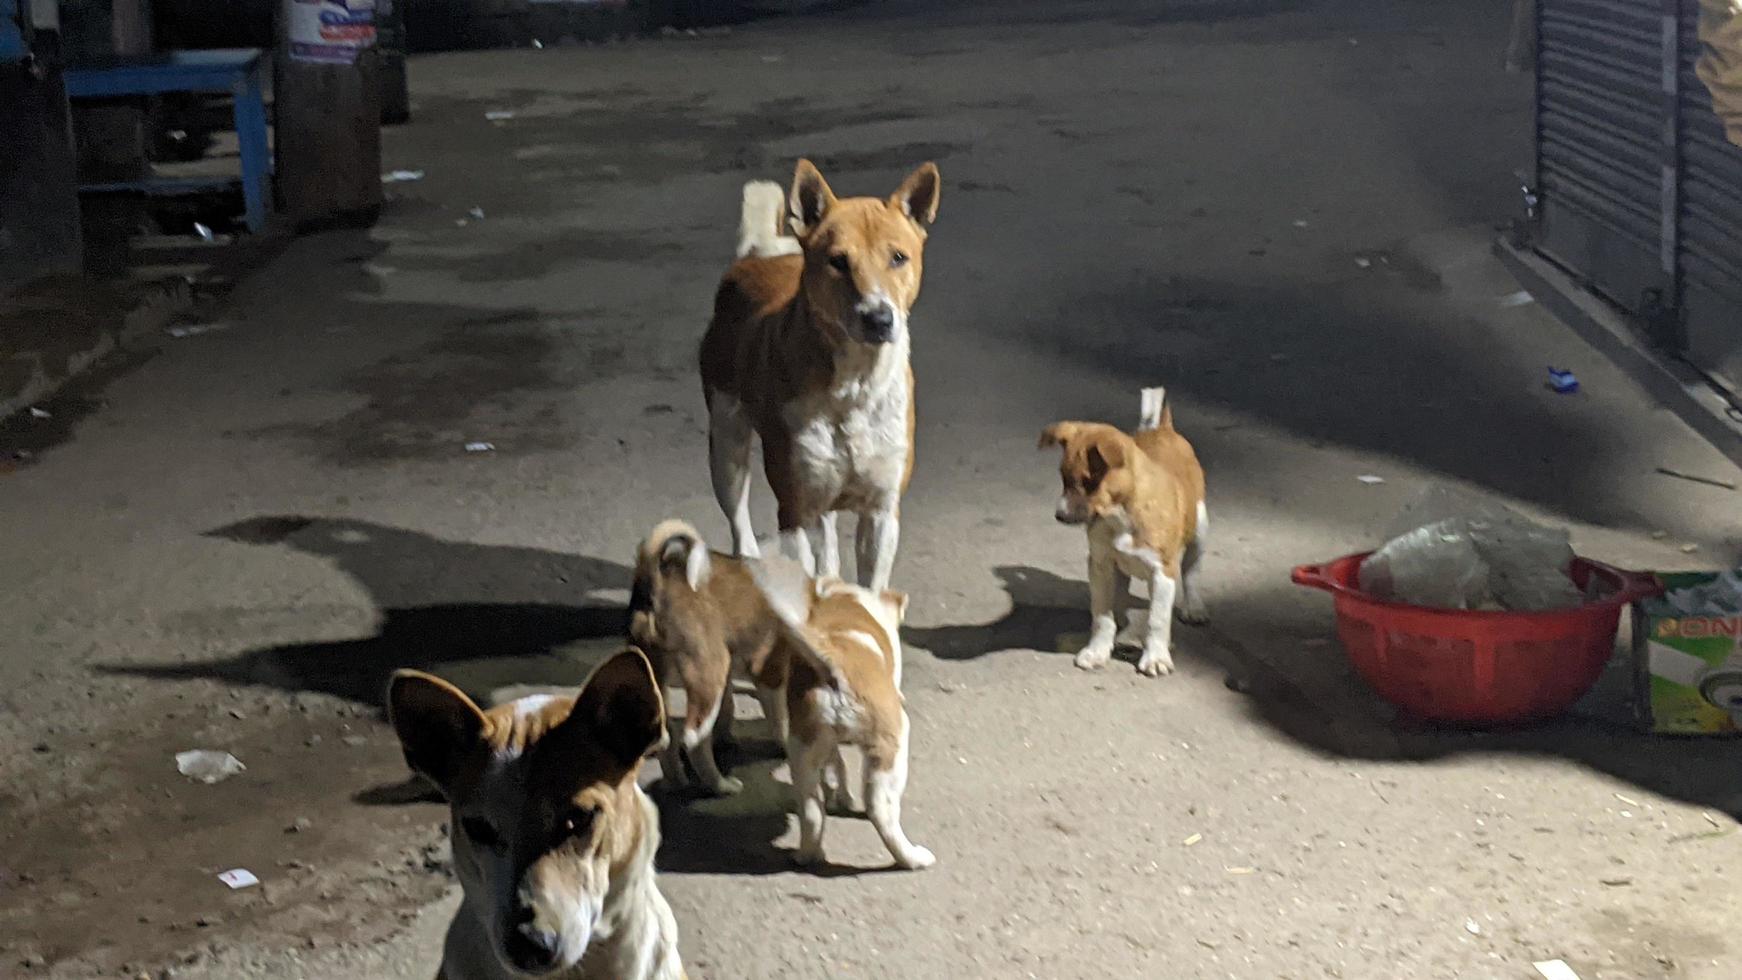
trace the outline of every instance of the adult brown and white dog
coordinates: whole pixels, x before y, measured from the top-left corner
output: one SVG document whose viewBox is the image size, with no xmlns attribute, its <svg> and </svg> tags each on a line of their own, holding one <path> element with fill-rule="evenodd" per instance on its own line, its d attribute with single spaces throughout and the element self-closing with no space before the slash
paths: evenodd
<svg viewBox="0 0 1742 980">
<path fill-rule="evenodd" d="M 1191 444 L 1175 430 L 1162 387 L 1142 391 L 1140 424 L 1133 434 L 1102 423 L 1063 421 L 1047 427 L 1040 436 L 1040 448 L 1063 447 L 1060 471 L 1063 487 L 1054 516 L 1062 523 L 1086 526 L 1089 548 L 1089 575 L 1092 624 L 1090 640 L 1075 658 L 1076 667 L 1096 670 L 1108 661 L 1118 636 L 1117 603 L 1128 592 L 1130 576 L 1147 582 L 1150 603 L 1138 670 L 1147 677 L 1172 673 L 1171 624 L 1176 610 L 1183 623 L 1203 623 L 1209 621 L 1197 579 L 1208 524 L 1204 472 Z"/>
<path fill-rule="evenodd" d="M 450 804 L 454 864 L 463 889 L 463 902 L 448 931 L 438 980 L 684 980 L 675 920 L 655 881 L 654 857 L 659 845 L 659 815 L 635 778 L 643 758 L 664 740 L 664 706 L 646 656 L 631 647 L 597 668 L 576 696 L 531 695 L 484 711 L 454 686 L 432 675 L 406 669 L 393 675 L 387 703 L 408 764 L 439 787 Z"/>
<path fill-rule="evenodd" d="M 899 538 L 899 503 L 912 474 L 915 421 L 908 318 L 921 286 L 926 227 L 937 218 L 941 178 L 936 164 L 924 163 L 889 198 L 837 198 L 812 162 L 800 160 L 787 195 L 771 182 L 754 182 L 744 187 L 738 256 L 717 289 L 712 320 L 700 347 L 700 370 L 710 417 L 710 467 L 714 492 L 731 525 L 733 556 L 760 556 L 749 512 L 750 454 L 755 436 L 762 442 L 765 472 L 776 499 L 781 551 L 817 575 L 840 574 L 836 514 L 856 513 L 856 581 L 878 590 L 888 587 Z"/>
</svg>

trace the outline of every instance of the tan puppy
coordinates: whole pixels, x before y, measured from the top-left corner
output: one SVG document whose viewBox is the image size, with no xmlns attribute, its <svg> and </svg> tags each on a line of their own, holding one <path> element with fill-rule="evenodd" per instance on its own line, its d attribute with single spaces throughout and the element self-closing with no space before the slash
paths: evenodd
<svg viewBox="0 0 1742 980">
<path fill-rule="evenodd" d="M 454 864 L 463 888 L 463 902 L 448 931 L 438 980 L 503 980 L 540 976 L 558 980 L 684 980 L 675 920 L 655 881 L 654 859 L 659 843 L 659 814 L 635 781 L 641 761 L 663 738 L 663 704 L 647 659 L 631 648 L 598 667 L 576 697 L 531 696 L 483 712 L 460 690 L 432 675 L 406 670 L 395 673 L 388 691 L 389 712 L 409 765 L 437 785 L 450 802 Z"/>
<path fill-rule="evenodd" d="M 1079 669 L 1097 669 L 1108 661 L 1117 638 L 1116 602 L 1129 588 L 1128 576 L 1140 578 L 1148 584 L 1150 604 L 1138 671 L 1149 677 L 1172 672 L 1171 621 L 1176 610 L 1184 623 L 1205 623 L 1209 618 L 1196 580 L 1208 524 L 1203 470 L 1190 443 L 1175 431 L 1163 388 L 1144 389 L 1138 431 L 1129 435 L 1108 424 L 1067 421 L 1051 425 L 1041 434 L 1040 447 L 1062 446 L 1062 492 L 1055 515 L 1062 524 L 1086 525 L 1089 544 L 1089 580 L 1093 621 L 1090 639 L 1074 660 Z"/>
<path fill-rule="evenodd" d="M 840 745 L 857 745 L 864 753 L 864 787 L 867 815 L 898 865 L 908 869 L 924 869 L 936 863 L 932 852 L 909 841 L 901 825 L 901 807 L 908 775 L 910 724 L 901 692 L 902 653 L 899 629 L 908 601 L 902 593 L 864 589 L 835 579 L 811 580 L 770 565 L 755 565 L 752 570 L 792 635 L 794 655 L 787 675 L 786 703 L 790 721 L 788 760 L 799 807 L 800 845 L 793 859 L 804 866 L 821 861 L 825 811 L 825 771 L 832 761 L 838 766 Z"/>
<path fill-rule="evenodd" d="M 737 258 L 718 287 L 712 320 L 700 347 L 700 370 L 710 417 L 710 469 L 716 498 L 730 522 L 735 557 L 759 556 L 749 511 L 750 455 L 755 436 L 762 441 L 765 473 L 775 495 L 782 552 L 816 574 L 839 574 L 836 512 L 856 513 L 857 581 L 881 590 L 889 583 L 899 538 L 899 503 L 913 470 L 914 386 L 909 353 L 909 312 L 920 291 L 927 226 L 937 218 L 940 172 L 931 162 L 919 167 L 890 198 L 837 198 L 812 163 L 801 159 L 785 200 L 776 185 L 757 181 L 745 186 Z M 788 222 L 797 239 L 782 233 Z"/>
</svg>

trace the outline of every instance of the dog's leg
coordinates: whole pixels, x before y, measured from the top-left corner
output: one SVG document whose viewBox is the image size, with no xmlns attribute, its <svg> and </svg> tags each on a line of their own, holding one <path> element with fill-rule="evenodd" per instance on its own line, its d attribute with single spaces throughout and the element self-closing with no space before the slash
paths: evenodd
<svg viewBox="0 0 1742 980">
<path fill-rule="evenodd" d="M 683 759 L 684 752 L 681 739 L 682 721 L 674 719 L 670 726 L 672 730 L 660 752 L 661 778 L 661 788 L 665 790 L 678 790 L 688 786 L 690 781 Z"/>
<path fill-rule="evenodd" d="M 901 825 L 901 806 L 907 780 L 910 720 L 904 710 L 900 714 L 898 735 L 894 745 L 873 746 L 866 753 L 866 796 L 868 817 L 897 863 L 902 867 L 911 870 L 925 869 L 935 864 L 936 858 L 930 850 L 909 841 Z"/>
<path fill-rule="evenodd" d="M 784 690 L 779 688 L 766 688 L 759 685 L 755 689 L 757 698 L 762 708 L 764 717 L 771 726 L 773 735 L 776 741 L 784 745 L 788 738 L 790 728 Z"/>
<path fill-rule="evenodd" d="M 709 459 L 711 479 L 716 498 L 731 526 L 733 555 L 753 558 L 761 556 L 750 518 L 749 496 L 751 477 L 750 463 L 754 429 L 746 412 L 736 398 L 720 392 L 709 392 L 707 399 L 709 414 Z"/>
<path fill-rule="evenodd" d="M 827 771 L 825 780 L 826 800 L 828 808 L 837 813 L 851 813 L 855 809 L 853 796 L 842 748 L 837 745 Z"/>
<path fill-rule="evenodd" d="M 899 518 L 897 509 L 892 508 L 860 514 L 856 531 L 856 580 L 861 586 L 877 590 L 888 589 L 899 540 Z"/>
<path fill-rule="evenodd" d="M 1173 611 L 1180 571 L 1177 562 L 1171 562 L 1164 566 L 1156 568 L 1149 581 L 1150 603 L 1147 632 L 1138 664 L 1138 671 L 1145 676 L 1156 677 L 1171 673 L 1175 669 L 1171 653 L 1171 631 Z"/>
<path fill-rule="evenodd" d="M 719 771 L 714 754 L 714 729 L 725 701 L 731 697 L 729 663 L 725 651 L 721 650 L 718 657 L 710 656 L 699 661 L 685 671 L 686 711 L 681 738 L 686 757 L 702 789 L 715 795 L 734 795 L 743 789 L 741 780 L 725 776 Z"/>
<path fill-rule="evenodd" d="M 808 866 L 821 862 L 823 858 L 822 843 L 826 813 L 823 783 L 824 769 L 835 749 L 833 735 L 823 731 L 815 742 L 806 743 L 797 739 L 788 739 L 788 755 L 790 774 L 797 799 L 800 834 L 800 846 L 793 856 L 795 863 Z"/>
<path fill-rule="evenodd" d="M 815 576 L 817 573 L 814 554 L 806 531 L 802 526 L 783 529 L 780 533 L 780 554 L 785 558 L 799 563 L 807 575 Z"/>
<path fill-rule="evenodd" d="M 722 696 L 714 730 L 714 737 L 717 744 L 734 744 L 736 740 L 734 733 L 736 704 L 734 686 L 729 677 Z"/>
<path fill-rule="evenodd" d="M 814 563 L 814 575 L 821 577 L 840 577 L 840 562 L 837 523 L 838 513 L 831 511 L 820 515 L 808 530 L 809 543 Z"/>
<path fill-rule="evenodd" d="M 1202 594 L 1199 571 L 1205 543 L 1208 523 L 1206 507 L 1201 501 L 1198 507 L 1198 519 L 1195 537 L 1186 550 L 1182 560 L 1182 571 L 1179 602 L 1176 607 L 1179 620 L 1185 624 L 1200 625 L 1209 623 L 1209 614 Z"/>
<path fill-rule="evenodd" d="M 1086 670 L 1098 669 L 1106 664 L 1113 650 L 1117 634 L 1117 610 L 1118 588 L 1120 575 L 1110 550 L 1091 539 L 1088 571 L 1092 620 L 1091 633 L 1088 643 L 1075 657 L 1075 667 Z"/>
</svg>

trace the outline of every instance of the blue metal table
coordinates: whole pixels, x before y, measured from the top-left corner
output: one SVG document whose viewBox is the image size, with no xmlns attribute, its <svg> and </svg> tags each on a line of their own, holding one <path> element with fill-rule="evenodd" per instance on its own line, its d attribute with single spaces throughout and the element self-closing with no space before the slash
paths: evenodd
<svg viewBox="0 0 1742 980">
<path fill-rule="evenodd" d="M 83 65 L 64 72 L 69 99 L 100 99 L 178 93 L 231 93 L 234 101 L 234 122 L 239 144 L 246 225 L 255 234 L 266 228 L 269 186 L 272 168 L 264 94 L 265 56 L 260 48 L 162 52 L 148 56 Z M 195 193 L 231 186 L 236 182 L 229 178 L 150 180 L 81 185 L 81 192 Z"/>
</svg>

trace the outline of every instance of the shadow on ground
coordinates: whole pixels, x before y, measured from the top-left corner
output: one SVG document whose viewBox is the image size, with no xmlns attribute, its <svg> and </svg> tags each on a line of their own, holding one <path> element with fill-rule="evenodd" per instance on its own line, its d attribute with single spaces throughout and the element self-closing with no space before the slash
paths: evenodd
<svg viewBox="0 0 1742 980">
<path fill-rule="evenodd" d="M 903 641 L 928 651 L 941 660 L 968 660 L 1010 649 L 1037 649 L 1070 658 L 1087 641 L 1090 623 L 1086 582 L 1067 579 L 1041 569 L 1007 565 L 993 570 L 1011 601 L 1010 611 L 992 623 L 903 628 Z M 1147 608 L 1145 602 L 1128 594 L 1121 597 L 1118 614 L 1121 632 L 1115 661 L 1135 663 L 1138 651 L 1127 642 L 1126 630 L 1131 612 Z M 1187 638 L 1202 631 L 1176 625 L 1176 654 L 1190 658 L 1200 645 Z M 1227 666 L 1211 658 L 1207 658 L 1220 667 Z"/>
<path fill-rule="evenodd" d="M 1203 629 L 1175 629 L 1175 659 L 1200 660 L 1228 673 L 1229 686 L 1242 691 L 1253 719 L 1300 744 L 1331 757 L 1368 761 L 1428 763 L 1461 755 L 1510 755 L 1568 760 L 1658 794 L 1724 812 L 1742 821 L 1742 786 L 1734 777 L 1737 744 L 1728 740 L 1656 737 L 1622 725 L 1576 715 L 1525 728 L 1474 731 L 1439 728 L 1398 716 L 1340 662 L 1341 649 L 1326 645 L 1319 654 L 1301 653 L 1293 672 L 1314 671 L 1314 691 L 1335 693 L 1328 700 L 1312 696 L 1214 625 Z M 1023 566 L 1004 566 L 994 570 L 1010 598 L 1012 611 L 990 623 L 904 629 L 904 638 L 946 660 L 961 660 L 1012 649 L 1035 649 L 1037 644 L 1083 638 L 1088 619 L 1087 584 Z M 1222 621 L 1259 624 L 1267 636 L 1322 637 L 1329 624 L 1279 616 L 1271 596 L 1219 596 L 1211 613 Z"/>
<path fill-rule="evenodd" d="M 110 665 L 102 672 L 160 679 L 208 679 L 271 687 L 290 692 L 315 691 L 373 706 L 380 705 L 388 678 L 395 669 L 410 667 L 444 672 L 466 689 L 483 696 L 491 687 L 491 662 L 536 660 L 535 664 L 516 663 L 513 675 L 494 683 L 578 683 L 591 665 L 590 658 L 564 649 L 586 641 L 613 641 L 626 634 L 627 611 L 619 605 L 554 602 L 559 595 L 580 598 L 599 589 L 622 589 L 630 582 L 630 569 L 615 562 L 536 549 L 463 543 L 362 521 L 294 516 L 267 516 L 208 531 L 209 536 L 259 546 L 284 546 L 327 559 L 363 586 L 382 614 L 373 636 L 339 641 L 289 644 L 245 651 L 223 660 L 165 665 Z M 453 601 L 429 601 L 448 595 Z"/>
<path fill-rule="evenodd" d="M 1165 382 L 1183 401 L 1217 405 L 1301 437 L 1309 446 L 1338 445 L 1391 457 L 1594 523 L 1646 529 L 1648 523 L 1627 499 L 1602 492 L 1620 466 L 1636 466 L 1644 435 L 1605 418 L 1584 396 L 1560 397 L 1545 390 L 1540 365 L 1508 363 L 1495 357 L 1500 338 L 1482 324 L 1445 310 L 1434 283 L 1401 281 L 1389 288 L 1224 281 L 1153 275 L 1112 290 L 1087 283 L 1073 301 L 1098 323 L 1094 336 L 1062 338 L 1042 321 L 1024 335 L 1049 355 L 1071 360 L 1105 377 L 1107 391 L 1135 394 L 1142 386 Z M 1244 439 L 1193 424 L 1187 407 L 1178 423 L 1200 449 L 1212 480 L 1238 480 Z M 1086 407 L 1066 404 L 1065 417 Z"/>
<path fill-rule="evenodd" d="M 614 604 L 575 605 L 549 601 L 553 595 L 584 597 L 593 591 L 624 589 L 631 570 L 615 562 L 530 548 L 470 544 L 358 520 L 279 515 L 254 518 L 207 532 L 212 537 L 259 547 L 286 547 L 326 559 L 363 586 L 382 613 L 375 635 L 355 639 L 262 647 L 219 660 L 184 664 L 103 666 L 100 672 L 166 680 L 208 679 L 238 685 L 261 685 L 289 692 L 317 692 L 379 707 L 390 673 L 405 666 L 440 672 L 485 703 L 503 685 L 578 685 L 598 659 L 618 648 L 627 626 L 626 608 Z M 720 748 L 721 765 L 746 784 L 742 794 L 711 800 L 679 790 L 659 789 L 664 836 L 659 867 L 672 873 L 768 875 L 793 871 L 790 855 L 772 843 L 786 832 L 791 803 L 789 786 L 774 777 L 781 751 L 762 721 L 740 721 L 737 741 Z M 400 806 L 440 800 L 421 777 L 365 788 L 352 797 L 364 806 Z M 852 876 L 884 869 L 828 866 L 811 871 L 818 877 Z M 456 601 L 427 603 L 430 597 L 454 596 Z"/>
</svg>

